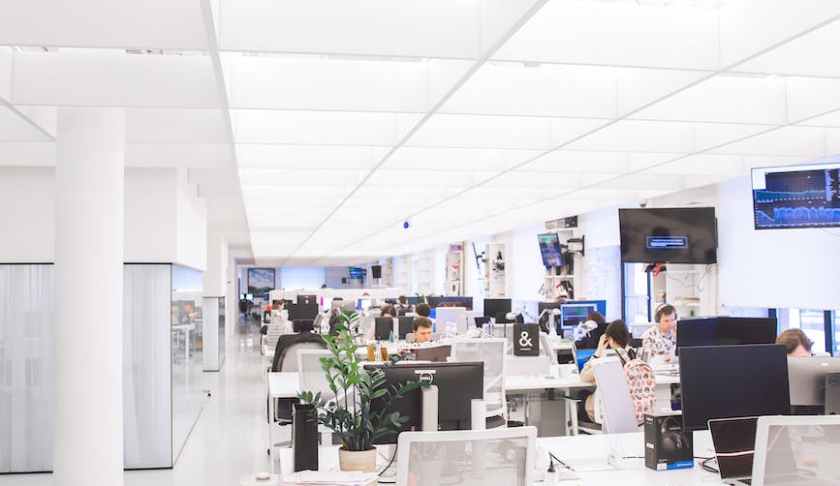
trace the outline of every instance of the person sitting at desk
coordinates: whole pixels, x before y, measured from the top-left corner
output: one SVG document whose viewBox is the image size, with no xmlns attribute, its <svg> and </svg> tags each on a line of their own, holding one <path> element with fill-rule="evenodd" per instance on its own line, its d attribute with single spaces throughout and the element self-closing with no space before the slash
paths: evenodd
<svg viewBox="0 0 840 486">
<path fill-rule="evenodd" d="M 609 324 L 604 333 L 599 339 L 598 346 L 592 357 L 586 364 L 580 374 L 580 381 L 587 383 L 595 383 L 595 375 L 592 366 L 593 359 L 602 358 L 607 355 L 609 350 L 614 350 L 623 365 L 636 358 L 636 352 L 629 344 L 631 339 L 630 334 L 625 324 L 622 320 L 616 320 Z M 594 398 L 594 393 L 586 396 L 584 403 L 584 409 L 590 421 L 595 421 Z"/>
<path fill-rule="evenodd" d="M 777 338 L 776 344 L 781 344 L 785 346 L 788 357 L 797 358 L 805 358 L 813 356 L 812 349 L 813 343 L 808 337 L 803 330 L 796 328 L 784 330 Z"/>
<path fill-rule="evenodd" d="M 642 338 L 642 346 L 640 357 L 642 360 L 650 364 L 656 359 L 660 359 L 667 363 L 674 362 L 676 355 L 676 341 L 677 313 L 675 307 L 668 304 L 664 304 L 659 307 L 655 314 L 655 324 L 643 333 Z"/>
<path fill-rule="evenodd" d="M 425 317 L 416 317 L 413 322 L 414 343 L 425 343 L 431 341 L 433 332 L 433 325 L 431 320 Z"/>
<path fill-rule="evenodd" d="M 406 313 L 410 311 L 410 307 L 408 304 L 407 297 L 403 295 L 398 297 L 398 302 L 396 306 L 396 309 L 399 315 L 402 316 L 406 314 Z"/>
<path fill-rule="evenodd" d="M 387 305 L 382 306 L 380 310 L 381 314 L 379 316 L 384 318 L 387 317 L 393 318 L 397 317 L 397 313 L 393 305 L 389 304 L 385 304 Z"/>
<path fill-rule="evenodd" d="M 429 305 L 425 303 L 420 303 L 415 306 L 415 313 L 418 317 L 422 317 L 429 318 L 431 313 L 431 309 Z"/>
</svg>

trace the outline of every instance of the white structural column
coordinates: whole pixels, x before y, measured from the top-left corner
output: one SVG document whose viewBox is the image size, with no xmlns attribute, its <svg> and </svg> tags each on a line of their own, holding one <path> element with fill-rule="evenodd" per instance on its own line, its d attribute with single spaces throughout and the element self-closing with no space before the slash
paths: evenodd
<svg viewBox="0 0 840 486">
<path fill-rule="evenodd" d="M 122 109 L 61 108 L 58 115 L 56 181 L 56 236 L 55 247 L 57 307 L 55 340 L 56 398 L 54 461 L 55 484 L 62 486 L 118 486 L 123 484 L 122 327 L 123 303 L 125 113 Z"/>
</svg>

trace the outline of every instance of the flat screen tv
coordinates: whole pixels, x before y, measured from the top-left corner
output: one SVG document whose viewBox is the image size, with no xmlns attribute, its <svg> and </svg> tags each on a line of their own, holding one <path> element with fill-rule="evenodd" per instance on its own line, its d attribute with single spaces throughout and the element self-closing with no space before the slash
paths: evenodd
<svg viewBox="0 0 840 486">
<path fill-rule="evenodd" d="M 348 274 L 352 280 L 362 280 L 366 277 L 367 273 L 366 268 L 356 267 L 349 267 Z"/>
<path fill-rule="evenodd" d="M 544 266 L 548 268 L 553 267 L 563 267 L 563 262 L 562 247 L 561 247 L 557 233 L 546 233 L 538 235 L 539 248 Z"/>
<path fill-rule="evenodd" d="M 622 261 L 626 263 L 650 263 L 659 262 L 689 264 L 712 264 L 717 262 L 717 225 L 714 207 L 694 207 L 688 208 L 619 209 L 620 240 Z"/>
<path fill-rule="evenodd" d="M 757 168 L 752 171 L 754 222 L 756 230 L 773 229 L 840 227 L 840 162 L 770 168 Z"/>
</svg>

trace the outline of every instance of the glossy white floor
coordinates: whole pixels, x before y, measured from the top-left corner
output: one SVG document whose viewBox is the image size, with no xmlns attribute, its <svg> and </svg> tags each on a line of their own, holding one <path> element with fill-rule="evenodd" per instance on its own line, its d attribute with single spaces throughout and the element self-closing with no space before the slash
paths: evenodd
<svg viewBox="0 0 840 486">
<path fill-rule="evenodd" d="M 127 471 L 125 477 L 125 486 L 237 486 L 242 476 L 253 472 L 269 470 L 269 459 L 266 454 L 267 428 L 265 420 L 265 403 L 264 362 L 258 351 L 258 338 L 251 325 L 251 333 L 238 332 L 227 342 L 227 355 L 223 373 L 205 373 L 203 378 L 213 394 L 192 432 L 174 468 L 170 470 L 138 471 Z M 50 474 L 0 476 L 0 486 L 48 486 L 54 484 Z M 283 439 L 281 433 L 275 435 L 275 439 Z"/>
</svg>

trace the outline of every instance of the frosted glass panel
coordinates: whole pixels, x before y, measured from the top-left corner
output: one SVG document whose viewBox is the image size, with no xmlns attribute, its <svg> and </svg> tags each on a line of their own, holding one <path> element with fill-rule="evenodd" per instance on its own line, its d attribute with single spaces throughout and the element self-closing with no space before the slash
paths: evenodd
<svg viewBox="0 0 840 486">
<path fill-rule="evenodd" d="M 171 368 L 170 331 L 171 266 L 167 264 L 154 265 L 126 265 L 124 275 L 123 391 L 124 395 L 124 451 L 126 468 L 144 468 L 169 467 L 173 465 L 172 440 Z"/>
<path fill-rule="evenodd" d="M 53 347 L 54 276 L 52 264 L 34 265 L 0 265 L 0 472 L 43 471 L 50 469 L 52 462 L 53 425 L 54 410 Z"/>
</svg>

